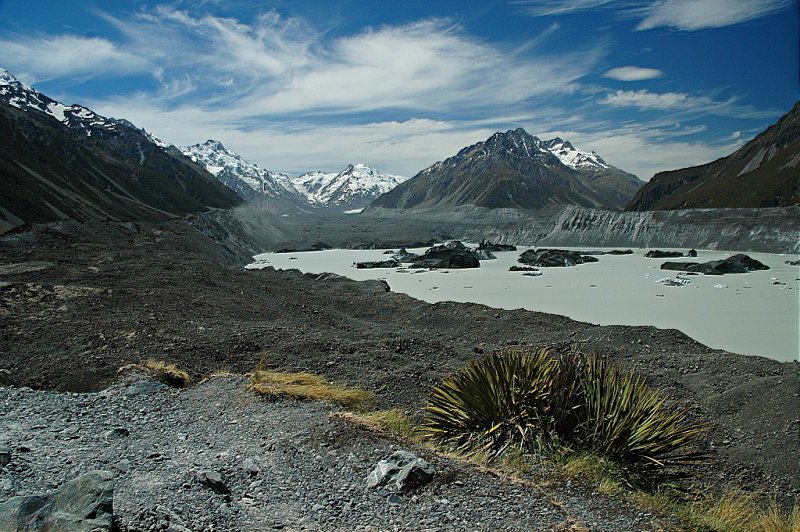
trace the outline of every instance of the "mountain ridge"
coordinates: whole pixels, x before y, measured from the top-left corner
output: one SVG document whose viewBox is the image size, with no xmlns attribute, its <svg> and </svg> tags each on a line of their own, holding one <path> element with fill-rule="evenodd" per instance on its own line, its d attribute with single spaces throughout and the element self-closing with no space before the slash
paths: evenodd
<svg viewBox="0 0 800 532">
<path fill-rule="evenodd" d="M 636 211 L 696 208 L 748 208 L 785 207 L 800 204 L 800 101 L 792 109 L 775 123 L 743 146 L 731 154 L 706 164 L 656 174 L 636 195 L 627 206 L 626 210 Z"/>
<path fill-rule="evenodd" d="M 242 201 L 234 192 L 222 185 L 202 167 L 188 160 L 176 148 L 159 146 L 146 132 L 127 121 L 104 117 L 80 105 L 67 106 L 39 92 L 2 70 L 0 74 L 0 172 L 4 177 L 4 186 L 0 190 L 0 233 L 27 222 L 47 222 L 65 219 L 127 221 L 160 220 L 204 211 L 210 208 L 230 208 Z"/>
<path fill-rule="evenodd" d="M 572 144 L 559 138 L 543 141 L 519 128 L 502 133 L 498 131 L 486 140 L 461 149 L 456 155 L 430 166 L 372 203 L 373 208 L 431 208 L 464 205 L 492 208 L 540 209 L 552 204 L 571 204 L 594 208 L 622 209 L 643 183 L 634 176 L 610 165 L 594 152 L 585 152 L 575 149 Z"/>
</svg>

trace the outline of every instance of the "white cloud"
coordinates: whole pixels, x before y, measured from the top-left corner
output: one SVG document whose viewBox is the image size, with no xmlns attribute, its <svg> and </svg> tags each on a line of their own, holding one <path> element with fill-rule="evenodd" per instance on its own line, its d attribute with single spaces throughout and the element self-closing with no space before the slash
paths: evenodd
<svg viewBox="0 0 800 532">
<path fill-rule="evenodd" d="M 549 16 L 558 15 L 594 9 L 607 6 L 611 7 L 612 2 L 617 2 L 620 0 L 519 0 L 514 3 L 523 7 L 524 11 L 531 16 Z"/>
<path fill-rule="evenodd" d="M 669 92 L 665 93 L 655 93 L 647 90 L 629 91 L 619 90 L 607 94 L 597 102 L 601 104 L 617 108 L 636 108 L 643 111 L 661 111 L 677 113 L 687 113 L 701 115 L 710 115 L 746 118 L 772 118 L 777 114 L 774 110 L 764 111 L 757 110 L 747 106 L 738 105 L 734 97 L 720 102 L 707 96 L 694 96 L 684 93 Z"/>
<path fill-rule="evenodd" d="M 604 9 L 614 10 L 622 18 L 630 18 L 640 20 L 635 30 L 642 31 L 662 27 L 668 27 L 683 31 L 695 31 L 707 28 L 717 28 L 733 25 L 752 20 L 778 12 L 790 6 L 793 0 L 600 0 L 517 0 L 516 4 L 523 6 L 523 11 L 531 17 L 561 15 L 591 10 Z"/>
<path fill-rule="evenodd" d="M 604 77 L 621 81 L 639 81 L 655 79 L 663 76 L 663 72 L 657 69 L 632 66 L 627 66 L 623 67 L 619 67 L 608 70 L 602 75 Z"/>
<path fill-rule="evenodd" d="M 122 50 L 115 44 L 103 38 L 89 38 L 72 35 L 49 35 L 36 37 L 28 36 L 20 36 L 11 40 L 5 39 L 0 40 L 0 62 L 11 71 L 23 73 L 28 77 L 38 81 L 73 75 L 123 74 L 146 71 L 149 63 L 135 54 Z"/>
<path fill-rule="evenodd" d="M 660 0 L 649 6 L 634 10 L 635 13 L 644 17 L 638 25 L 636 30 L 647 30 L 659 27 L 668 27 L 685 31 L 692 31 L 708 28 L 718 28 L 737 24 L 762 17 L 784 9 L 790 5 L 790 0 Z"/>
</svg>

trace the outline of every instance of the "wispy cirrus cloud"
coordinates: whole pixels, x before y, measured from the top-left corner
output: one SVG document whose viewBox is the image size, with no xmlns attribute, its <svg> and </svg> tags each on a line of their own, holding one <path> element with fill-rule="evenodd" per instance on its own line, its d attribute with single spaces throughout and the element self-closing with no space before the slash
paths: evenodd
<svg viewBox="0 0 800 532">
<path fill-rule="evenodd" d="M 731 116 L 757 119 L 774 117 L 778 112 L 774 110 L 760 110 L 738 104 L 735 98 L 719 101 L 707 96 L 695 96 L 684 93 L 671 92 L 661 93 L 652 92 L 644 89 L 636 91 L 629 91 L 619 90 L 607 93 L 604 97 L 596 101 L 600 104 L 617 108 L 634 108 L 644 111 L 661 111 L 677 113 L 688 113 L 702 115 Z"/>
<path fill-rule="evenodd" d="M 664 27 L 685 31 L 695 31 L 708 28 L 716 28 L 734 25 L 763 17 L 783 10 L 791 5 L 792 0 L 616 0 L 517 0 L 516 4 L 522 7 L 524 13 L 534 17 L 561 15 L 599 9 L 609 9 L 617 12 L 620 18 L 640 20 L 635 29 L 641 31 Z"/>
<path fill-rule="evenodd" d="M 662 27 L 668 27 L 684 31 L 693 31 L 708 28 L 717 28 L 733 25 L 752 20 L 783 10 L 790 5 L 791 0 L 660 0 L 647 7 L 635 8 L 632 13 L 643 17 L 636 29 L 642 31 Z"/>
<path fill-rule="evenodd" d="M 106 74 L 114 72 L 129 73 L 146 71 L 149 65 L 146 59 L 121 48 L 116 44 L 104 38 L 88 37 L 73 35 L 29 35 L 16 36 L 12 39 L 0 39 L 0 60 L 4 66 L 18 73 L 30 82 L 57 78 L 64 76 L 76 76 Z"/>
<path fill-rule="evenodd" d="M 663 76 L 664 74 L 661 70 L 652 68 L 647 68 L 632 66 L 624 66 L 610 69 L 603 74 L 603 77 L 620 81 L 641 81 L 659 78 Z"/>
</svg>

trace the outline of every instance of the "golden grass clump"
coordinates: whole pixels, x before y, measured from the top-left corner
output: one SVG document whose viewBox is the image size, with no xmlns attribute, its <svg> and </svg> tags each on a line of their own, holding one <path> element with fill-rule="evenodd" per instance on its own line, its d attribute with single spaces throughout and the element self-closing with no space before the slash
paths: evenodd
<svg viewBox="0 0 800 532">
<path fill-rule="evenodd" d="M 271 371 L 258 369 L 252 373 L 251 388 L 261 394 L 268 396 L 286 396 L 304 400 L 320 400 L 334 402 L 344 407 L 360 411 L 366 411 L 373 402 L 373 395 L 364 390 L 332 384 L 318 376 L 303 372 L 294 373 Z"/>
<path fill-rule="evenodd" d="M 148 370 L 154 372 L 160 381 L 170 386 L 178 388 L 183 388 L 187 386 L 190 380 L 189 374 L 185 371 L 180 369 L 174 364 L 152 358 L 149 358 L 142 366 Z"/>
</svg>

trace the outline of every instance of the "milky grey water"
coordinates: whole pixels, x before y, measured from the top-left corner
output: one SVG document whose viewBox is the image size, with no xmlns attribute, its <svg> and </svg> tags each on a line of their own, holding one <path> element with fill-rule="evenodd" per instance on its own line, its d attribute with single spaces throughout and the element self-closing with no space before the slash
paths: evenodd
<svg viewBox="0 0 800 532">
<path fill-rule="evenodd" d="M 748 355 L 758 355 L 782 361 L 798 360 L 800 356 L 800 268 L 786 264 L 787 260 L 798 260 L 797 256 L 755 253 L 746 254 L 768 266 L 771 270 L 723 276 L 680 276 L 690 281 L 684 286 L 666 286 L 658 280 L 677 277 L 679 273 L 658 269 L 666 259 L 648 259 L 643 256 L 647 250 L 634 249 L 634 255 L 598 256 L 599 262 L 567 268 L 542 268 L 540 277 L 530 277 L 507 270 L 528 247 L 520 247 L 518 251 L 496 253 L 497 260 L 481 261 L 481 268 L 467 270 L 399 271 L 392 269 L 355 269 L 354 262 L 384 260 L 383 250 L 339 250 L 257 255 L 250 269 L 272 266 L 278 269 L 296 268 L 305 273 L 331 272 L 357 280 L 385 279 L 392 290 L 429 302 L 450 301 L 479 303 L 498 308 L 513 309 L 521 308 L 563 315 L 581 321 L 603 325 L 651 325 L 660 328 L 674 328 L 710 347 Z M 735 252 L 698 250 L 698 258 L 671 260 L 704 262 L 726 258 Z"/>
</svg>

